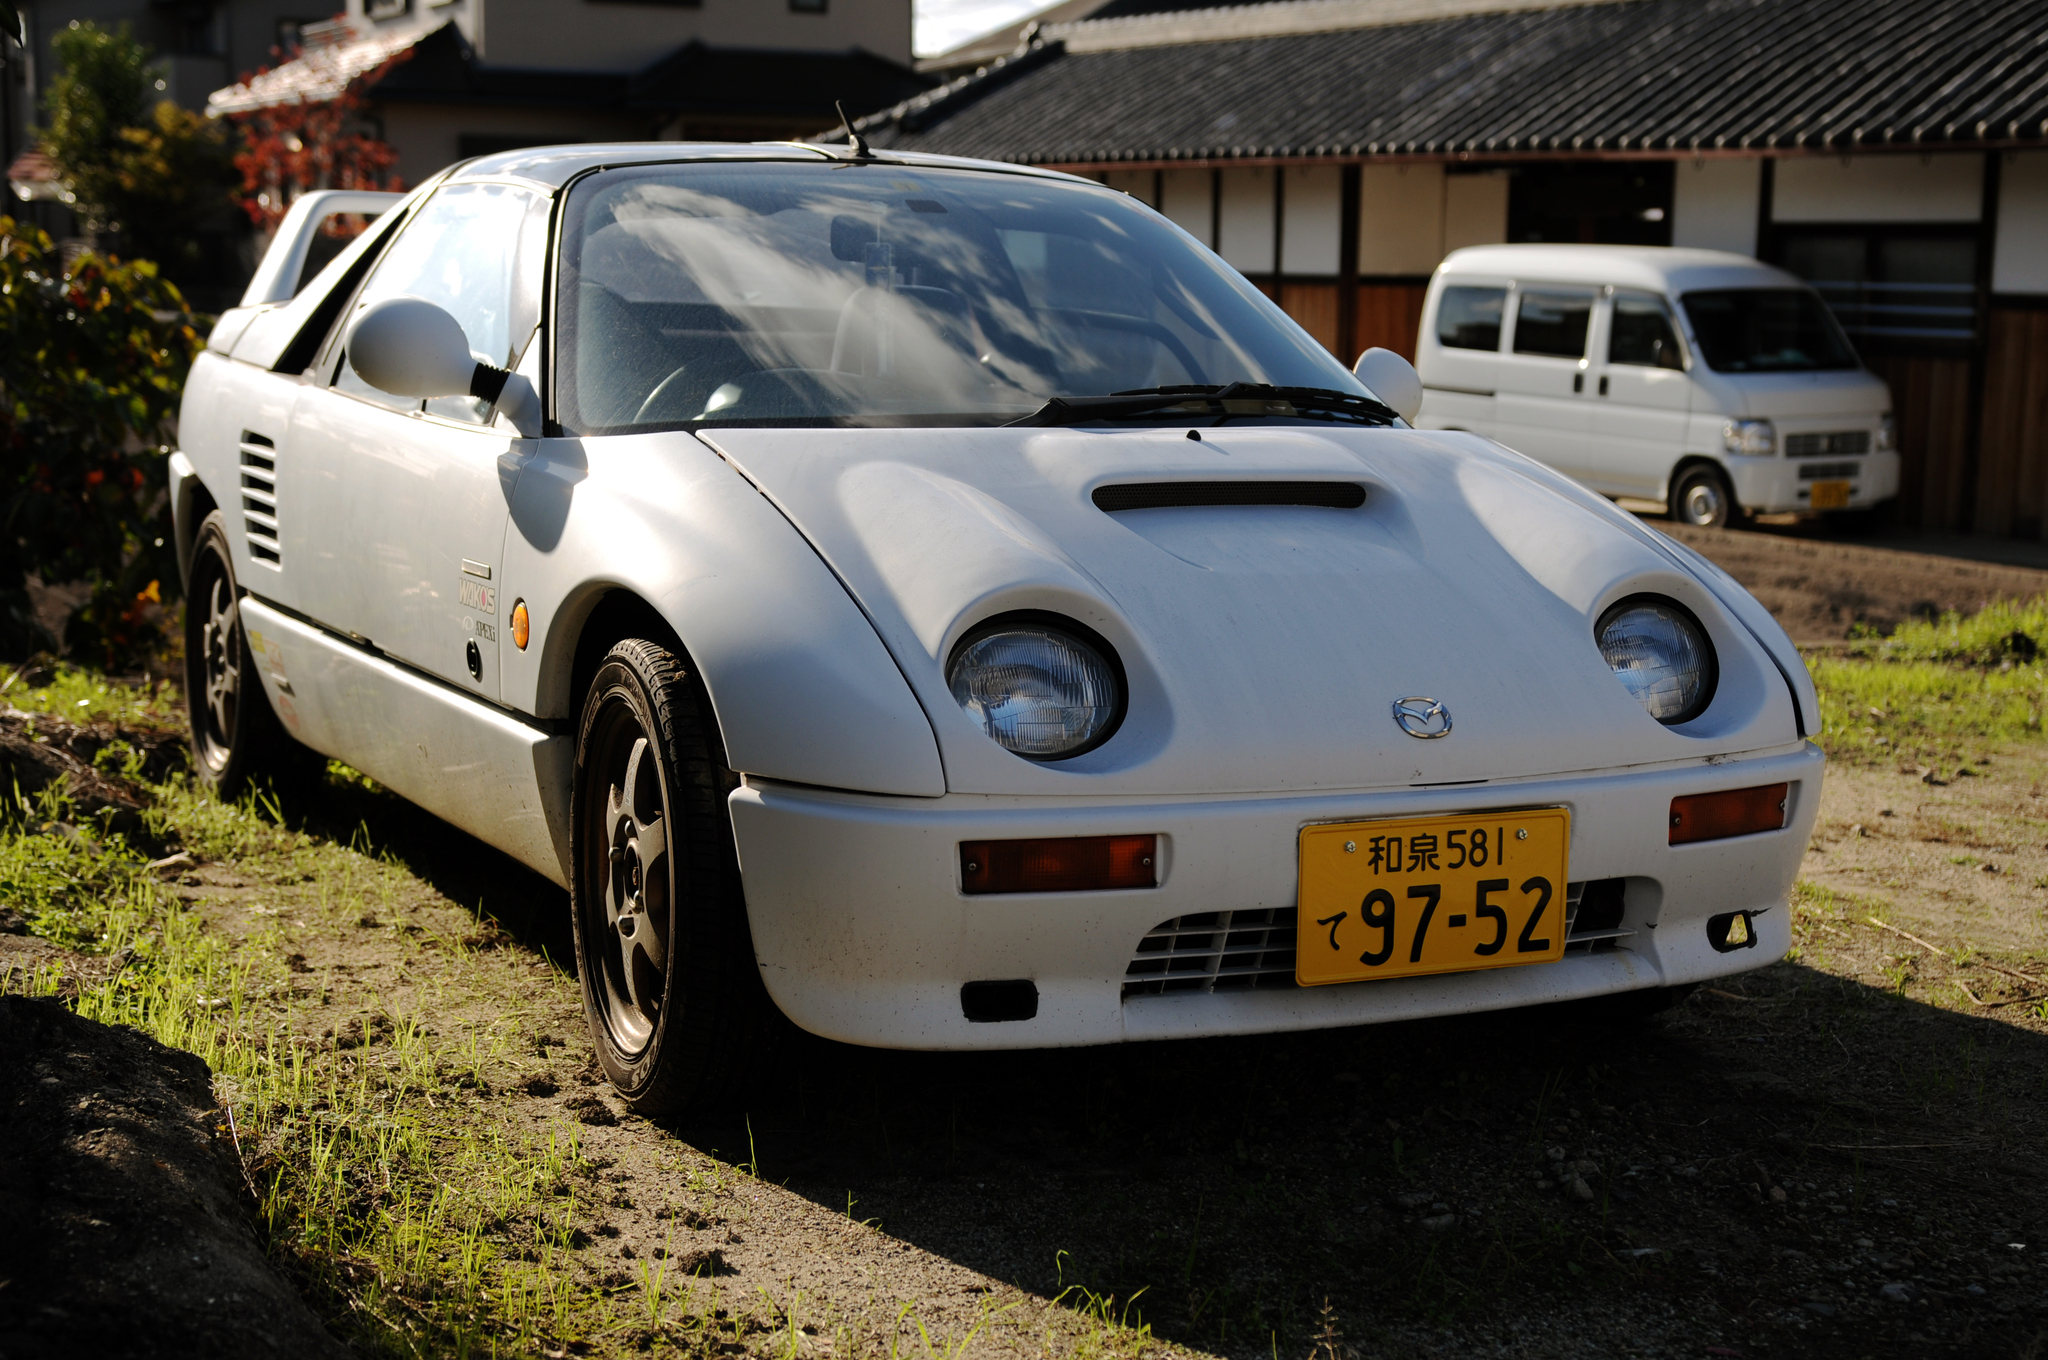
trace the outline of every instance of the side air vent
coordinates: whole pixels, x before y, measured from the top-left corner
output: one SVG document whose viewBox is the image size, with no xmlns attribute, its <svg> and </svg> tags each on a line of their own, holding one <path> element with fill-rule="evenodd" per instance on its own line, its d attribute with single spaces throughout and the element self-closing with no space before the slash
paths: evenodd
<svg viewBox="0 0 2048 1360">
<path fill-rule="evenodd" d="M 275 566 L 282 566 L 277 514 L 275 443 L 271 438 L 244 430 L 240 442 L 240 491 L 248 548 L 252 559 Z"/>
<path fill-rule="evenodd" d="M 1096 507 L 1110 513 L 1143 509 L 1174 507 L 1291 506 L 1354 509 L 1365 503 L 1365 487 L 1350 482 L 1263 481 L 1194 481 L 1121 484 L 1098 487 L 1091 495 Z"/>
</svg>

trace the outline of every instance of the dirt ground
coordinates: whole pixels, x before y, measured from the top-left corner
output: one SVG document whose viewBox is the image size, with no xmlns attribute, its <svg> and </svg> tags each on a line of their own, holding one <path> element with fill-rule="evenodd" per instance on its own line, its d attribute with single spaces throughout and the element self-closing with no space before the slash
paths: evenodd
<svg viewBox="0 0 2048 1360">
<path fill-rule="evenodd" d="M 1998 598 L 2030 598 L 2048 591 L 2048 553 L 2004 552 L 2009 561 L 1983 560 L 1919 550 L 1934 545 L 1956 552 L 1980 550 L 1979 543 L 1904 537 L 1883 546 L 1828 537 L 1821 531 L 1793 525 L 1763 526 L 1762 530 L 1701 529 L 1647 516 L 1646 522 L 1699 551 L 1729 572 L 1769 608 L 1796 643 L 1817 643 L 1844 640 L 1858 624 L 1886 633 L 1910 617 L 1931 617 L 1950 611 L 1969 613 Z"/>
<path fill-rule="evenodd" d="M 2040 1357 L 2048 1343 L 2048 809 L 2048 745 L 1987 754 L 1946 785 L 1887 768 L 1832 767 L 1793 912 L 1794 955 L 1646 1019 L 1615 1006 L 1584 1006 L 1303 1035 L 975 1057 L 875 1052 L 794 1036 L 734 1117 L 659 1127 L 625 1113 L 597 1079 L 577 1002 L 564 894 L 493 850 L 376 794 L 352 789 L 304 812 L 310 829 L 347 844 L 361 822 L 408 868 L 373 913 L 337 910 L 322 884 L 210 862 L 183 874 L 178 890 L 209 929 L 275 950 L 277 976 L 243 999 L 259 1022 L 330 1047 L 349 1035 L 351 1072 L 394 1070 L 392 1018 L 489 1031 L 500 1045 L 485 1080 L 439 1088 L 438 1099 L 520 1135 L 576 1137 L 589 1179 L 564 1188 L 579 1222 L 566 1272 L 630 1298 L 658 1261 L 731 1324 L 729 1348 L 790 1359 L 1213 1353 L 1242 1360 L 1449 1356 Z M 2048 588 L 2048 571 L 1775 534 L 1674 530 L 1744 580 L 1803 641 Z M 272 1248 L 330 1326 L 347 1329 L 323 1283 L 359 1265 Z M 630 1332 L 562 1339 L 549 1355 L 662 1344 Z"/>
</svg>

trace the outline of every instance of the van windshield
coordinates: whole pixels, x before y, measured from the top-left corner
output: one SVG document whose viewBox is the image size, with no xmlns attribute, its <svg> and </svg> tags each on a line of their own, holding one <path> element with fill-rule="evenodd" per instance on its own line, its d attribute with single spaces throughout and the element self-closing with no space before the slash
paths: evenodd
<svg viewBox="0 0 2048 1360">
<path fill-rule="evenodd" d="M 1752 288 L 1686 292 L 1681 298 L 1704 358 L 1712 369 L 1722 372 L 1784 372 L 1855 369 L 1860 361 L 1825 304 L 1812 290 L 1797 288 Z"/>
<path fill-rule="evenodd" d="M 599 173 L 577 185 L 566 208 L 559 279 L 558 413 L 572 434 L 700 425 L 1001 424 L 1036 412 L 1051 399 L 1238 383 L 1321 390 L 1369 401 L 1367 390 L 1336 359 L 1242 277 L 1158 215 L 1103 187 L 1025 176 L 889 163 L 664 165 Z"/>
</svg>

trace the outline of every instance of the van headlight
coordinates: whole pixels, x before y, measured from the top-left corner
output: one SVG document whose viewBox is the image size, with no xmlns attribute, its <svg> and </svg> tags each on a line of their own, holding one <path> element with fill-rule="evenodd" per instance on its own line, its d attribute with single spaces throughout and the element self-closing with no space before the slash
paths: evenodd
<svg viewBox="0 0 2048 1360">
<path fill-rule="evenodd" d="M 1895 453 L 1897 446 L 1896 427 L 1893 415 L 1888 413 L 1881 417 L 1876 431 L 1872 451 L 1879 453 Z"/>
<path fill-rule="evenodd" d="M 1610 669 L 1650 716 L 1667 725 L 1681 724 L 1701 714 L 1712 699 L 1717 677 L 1716 657 L 1704 630 L 1688 610 L 1670 600 L 1654 597 L 1634 597 L 1614 605 L 1602 615 L 1595 629 L 1597 644 Z"/>
<path fill-rule="evenodd" d="M 1723 439 L 1725 451 L 1732 455 L 1772 455 L 1776 449 L 1775 429 L 1769 420 L 1731 420 L 1724 423 Z"/>
<path fill-rule="evenodd" d="M 963 710 L 992 739 L 1015 754 L 1034 760 L 1054 760 L 1080 754 L 1105 742 L 1123 717 L 1125 688 L 1112 650 L 1089 630 L 1069 620 L 1010 617 L 986 624 L 967 635 L 954 651 L 947 669 L 948 688 Z"/>
</svg>

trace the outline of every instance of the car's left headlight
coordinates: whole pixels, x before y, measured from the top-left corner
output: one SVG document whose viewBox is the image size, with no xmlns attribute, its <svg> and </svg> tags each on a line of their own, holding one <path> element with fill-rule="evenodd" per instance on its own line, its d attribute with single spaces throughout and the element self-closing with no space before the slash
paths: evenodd
<svg viewBox="0 0 2048 1360">
<path fill-rule="evenodd" d="M 1704 630 L 1690 612 L 1671 600 L 1654 597 L 1634 597 L 1614 605 L 1602 615 L 1595 628 L 1596 641 L 1609 667 L 1649 715 L 1667 725 L 1683 723 L 1701 714 L 1713 697 L 1717 676 L 1716 656 Z"/>
<path fill-rule="evenodd" d="M 1081 626 L 1070 621 L 1014 617 L 989 623 L 967 635 L 955 649 L 946 670 L 949 689 L 962 708 L 996 743 L 1028 759 L 1053 760 L 1076 755 L 1099 745 L 1113 733 L 1124 712 L 1123 685 L 1111 649 Z"/>
</svg>

